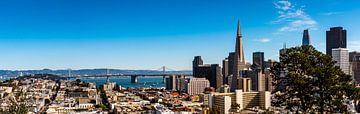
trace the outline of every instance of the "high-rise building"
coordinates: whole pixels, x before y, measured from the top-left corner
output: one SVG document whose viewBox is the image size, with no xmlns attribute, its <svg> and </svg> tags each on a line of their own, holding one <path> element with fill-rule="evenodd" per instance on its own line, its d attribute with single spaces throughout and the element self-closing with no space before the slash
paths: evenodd
<svg viewBox="0 0 360 114">
<path fill-rule="evenodd" d="M 253 55 L 253 65 L 257 66 L 259 68 L 263 71 L 265 70 L 264 56 L 264 52 L 254 52 Z"/>
<path fill-rule="evenodd" d="M 201 93 L 204 92 L 205 88 L 210 87 L 210 85 L 209 81 L 205 78 L 191 78 L 189 81 L 188 85 L 187 86 L 187 93 L 190 95 L 196 95 Z"/>
<path fill-rule="evenodd" d="M 189 78 L 185 78 L 184 76 L 181 76 L 177 78 L 176 81 L 176 90 L 180 91 L 181 93 L 185 93 L 186 91 L 186 87 L 189 81 Z"/>
<path fill-rule="evenodd" d="M 199 78 L 205 78 L 209 80 L 210 84 L 210 86 L 216 89 L 218 89 L 223 83 L 223 78 L 221 70 L 221 66 L 220 68 L 219 64 L 205 64 L 197 66 L 195 71 L 194 71 L 196 75 L 194 75 L 194 77 Z"/>
<path fill-rule="evenodd" d="M 221 70 L 221 66 L 220 68 L 219 64 L 211 64 L 211 74 L 209 78 L 207 79 L 210 80 L 211 80 L 210 86 L 215 88 L 216 89 L 220 88 L 223 84 L 223 78 Z"/>
<path fill-rule="evenodd" d="M 331 57 L 332 53 L 332 49 L 335 48 L 347 48 L 347 39 L 346 30 L 341 27 L 333 27 L 328 31 L 326 31 L 326 54 L 330 55 Z"/>
<path fill-rule="evenodd" d="M 303 33 L 302 45 L 310 45 L 310 39 L 309 30 L 307 29 L 305 29 Z"/>
<path fill-rule="evenodd" d="M 228 76 L 233 74 L 234 65 L 235 63 L 234 64 L 234 59 L 235 53 L 234 52 L 230 52 L 228 56 Z"/>
<path fill-rule="evenodd" d="M 196 72 L 199 65 L 203 65 L 203 61 L 201 57 L 202 56 L 195 56 L 193 62 L 193 76 L 197 76 L 199 75 L 195 73 L 198 73 Z"/>
<path fill-rule="evenodd" d="M 167 77 L 166 80 L 165 85 L 166 83 L 166 90 L 171 90 L 175 91 L 176 90 L 176 86 L 177 84 L 176 83 L 177 79 L 176 81 L 177 77 L 174 75 Z"/>
<path fill-rule="evenodd" d="M 333 48 L 332 51 L 332 57 L 334 61 L 336 61 L 335 65 L 340 67 L 344 73 L 349 75 L 350 74 L 350 70 L 349 57 L 348 49 L 344 48 Z"/>
<path fill-rule="evenodd" d="M 193 72 L 196 74 L 194 75 L 192 76 L 194 77 L 201 78 L 205 78 L 210 77 L 211 73 L 211 65 L 209 64 L 202 64 L 204 65 L 200 65 L 196 67 L 196 68 Z"/>
<path fill-rule="evenodd" d="M 222 70 L 223 80 L 223 84 L 228 84 L 227 81 L 228 78 L 227 78 L 229 74 L 228 70 L 229 71 L 228 67 L 229 69 L 228 65 L 229 67 L 229 63 L 228 58 L 225 58 L 222 62 Z"/>
<path fill-rule="evenodd" d="M 242 36 L 240 28 L 240 21 L 238 21 L 237 30 L 236 41 L 235 50 L 234 61 L 233 74 L 232 72 L 233 76 L 231 88 L 232 91 L 236 91 L 235 90 L 237 86 L 237 79 L 240 75 L 240 71 L 245 69 L 246 67 L 244 53 L 242 38 Z"/>
<path fill-rule="evenodd" d="M 352 70 L 352 74 L 354 78 L 354 82 L 355 80 L 356 84 L 360 84 L 360 52 L 353 51 L 355 52 L 350 52 L 349 55 L 349 59 Z"/>
</svg>

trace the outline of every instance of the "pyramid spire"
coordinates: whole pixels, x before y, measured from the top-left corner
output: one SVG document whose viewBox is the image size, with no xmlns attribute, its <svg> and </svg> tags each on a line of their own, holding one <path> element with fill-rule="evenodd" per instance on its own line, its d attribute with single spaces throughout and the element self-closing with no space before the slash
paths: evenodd
<svg viewBox="0 0 360 114">
<path fill-rule="evenodd" d="M 246 68 L 245 61 L 243 45 L 242 39 L 242 35 L 240 29 L 240 22 L 238 19 L 237 32 L 235 48 L 234 62 L 233 69 L 233 76 L 232 80 L 231 91 L 234 91 L 237 87 L 237 80 L 240 76 L 240 71 L 244 70 Z"/>
<path fill-rule="evenodd" d="M 242 36 L 240 26 L 240 20 L 238 20 L 237 31 L 237 36 Z"/>
</svg>

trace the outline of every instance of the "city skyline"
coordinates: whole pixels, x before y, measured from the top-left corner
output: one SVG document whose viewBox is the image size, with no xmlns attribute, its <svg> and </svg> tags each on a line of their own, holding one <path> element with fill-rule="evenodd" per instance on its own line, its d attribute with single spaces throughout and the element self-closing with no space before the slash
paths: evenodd
<svg viewBox="0 0 360 114">
<path fill-rule="evenodd" d="M 311 44 L 321 51 L 325 52 L 326 31 L 331 27 L 343 26 L 347 31 L 348 51 L 360 50 L 359 41 L 360 33 L 358 33 L 360 23 L 356 21 L 360 10 L 357 6 L 356 0 L 342 1 L 330 0 L 320 6 L 311 3 L 320 1 L 301 1 L 275 0 L 258 2 L 254 1 L 229 1 L 225 3 L 195 1 L 171 2 L 165 1 L 145 2 L 149 5 L 139 4 L 132 2 L 94 2 L 75 1 L 36 2 L 30 2 L 24 5 L 13 2 L 2 1 L 0 14 L 5 18 L 0 18 L 0 48 L 2 52 L 0 62 L 0 69 L 18 70 L 29 69 L 42 69 L 46 68 L 57 69 L 107 68 L 126 69 L 156 69 L 162 66 L 166 66 L 178 70 L 190 70 L 193 56 L 201 55 L 207 63 L 221 64 L 221 60 L 234 50 L 237 20 L 241 19 L 241 28 L 243 35 L 243 42 L 246 62 L 252 62 L 252 52 L 263 51 L 266 59 L 277 59 L 278 51 L 284 42 L 289 46 L 300 46 L 302 41 L 302 31 L 309 28 Z M 143 8 L 136 9 L 131 7 L 136 5 Z M 255 5 L 263 8 L 258 9 Z"/>
</svg>

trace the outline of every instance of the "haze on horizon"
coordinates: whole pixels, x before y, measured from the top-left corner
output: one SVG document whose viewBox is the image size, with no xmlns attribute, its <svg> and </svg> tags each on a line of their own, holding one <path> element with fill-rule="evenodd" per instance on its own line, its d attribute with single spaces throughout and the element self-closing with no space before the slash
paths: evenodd
<svg viewBox="0 0 360 114">
<path fill-rule="evenodd" d="M 309 1 L 287 0 L 232 0 L 218 1 L 212 0 L 208 1 L 198 0 L 194 1 L 190 0 L 154 0 L 150 1 L 142 0 L 121 1 L 115 0 L 104 1 L 88 0 L 41 0 L 37 1 L 19 0 L 1 0 L 0 5 L 0 58 L 0 69 L 20 70 L 29 69 L 65 69 L 69 68 L 74 69 L 110 68 L 115 69 L 157 69 L 164 66 L 177 70 L 190 70 L 193 57 L 200 54 L 206 63 L 221 64 L 221 60 L 234 50 L 237 20 L 241 19 L 241 29 L 243 36 L 246 62 L 252 62 L 252 52 L 263 51 L 266 59 L 277 59 L 279 50 L 285 42 L 288 47 L 301 45 L 302 29 L 310 29 L 311 44 L 321 51 L 325 52 L 325 31 L 334 26 L 343 26 L 348 32 L 348 48 L 352 51 L 360 51 L 360 22 L 356 19 L 360 19 L 360 2 L 356 0 L 346 0 Z"/>
</svg>

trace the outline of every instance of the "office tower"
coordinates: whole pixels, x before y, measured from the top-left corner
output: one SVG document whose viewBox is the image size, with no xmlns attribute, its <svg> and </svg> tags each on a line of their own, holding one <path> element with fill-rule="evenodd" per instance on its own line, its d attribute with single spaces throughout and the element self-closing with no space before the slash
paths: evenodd
<svg viewBox="0 0 360 114">
<path fill-rule="evenodd" d="M 234 61 L 235 52 L 230 52 L 228 56 L 228 76 L 233 74 L 234 64 L 235 64 Z M 229 81 L 228 83 L 230 83 Z"/>
<path fill-rule="evenodd" d="M 192 77 L 202 78 L 206 78 L 210 77 L 211 73 L 211 65 L 209 64 L 202 64 L 204 65 L 200 65 L 196 67 L 195 74 L 197 74 Z"/>
<path fill-rule="evenodd" d="M 176 81 L 177 77 L 174 75 L 167 77 L 166 80 L 166 84 L 165 82 L 166 86 L 166 90 L 171 90 L 176 91 L 176 84 L 177 86 Z"/>
<path fill-rule="evenodd" d="M 188 78 L 183 77 L 185 76 L 181 76 L 177 78 L 176 81 L 176 90 L 180 91 L 182 93 L 186 92 L 186 87 L 190 79 Z"/>
<path fill-rule="evenodd" d="M 265 76 L 265 91 L 268 91 L 272 92 L 273 91 L 272 80 L 273 80 L 272 76 L 273 76 L 271 72 L 270 71 L 266 71 L 264 72 Z"/>
<path fill-rule="evenodd" d="M 303 33 L 302 45 L 310 45 L 310 41 L 309 30 L 307 29 L 305 29 Z"/>
<path fill-rule="evenodd" d="M 220 68 L 219 64 L 202 64 L 204 65 L 200 65 L 196 67 L 195 74 L 197 74 L 193 77 L 200 78 L 205 78 L 209 80 L 210 84 L 210 86 L 216 89 L 220 87 L 223 83 L 223 78 L 221 70 L 221 66 Z"/>
<path fill-rule="evenodd" d="M 349 55 L 349 59 L 351 68 L 353 77 L 354 77 L 354 82 L 355 80 L 356 84 L 359 84 L 360 82 L 360 53 L 355 51 L 354 52 L 350 52 Z"/>
<path fill-rule="evenodd" d="M 326 54 L 330 55 L 331 57 L 332 53 L 332 49 L 335 48 L 347 48 L 347 41 L 346 41 L 347 39 L 346 30 L 341 27 L 333 27 L 328 31 L 326 31 Z"/>
<path fill-rule="evenodd" d="M 231 102 L 232 98 L 229 96 L 214 96 L 214 106 L 215 106 L 219 109 L 221 114 L 229 114 L 229 112 L 231 108 Z"/>
<path fill-rule="evenodd" d="M 209 78 L 208 79 L 210 82 L 210 86 L 215 88 L 216 89 L 220 88 L 223 84 L 223 79 L 221 69 L 222 68 L 218 65 L 220 64 L 211 64 L 211 74 Z"/>
<path fill-rule="evenodd" d="M 243 71 L 246 66 L 245 65 L 244 51 L 243 48 L 242 36 L 240 28 L 240 21 L 238 21 L 237 30 L 236 40 L 235 51 L 233 73 L 232 72 L 233 76 L 232 83 L 233 81 L 231 88 L 232 91 L 236 91 L 235 90 L 237 86 L 237 79 L 240 75 L 239 74 L 242 69 Z"/>
<path fill-rule="evenodd" d="M 255 65 L 263 71 L 265 70 L 264 57 L 264 52 L 254 52 L 253 55 L 253 65 Z"/>
<path fill-rule="evenodd" d="M 196 74 L 198 73 L 196 72 L 199 65 L 203 65 L 203 61 L 201 57 L 202 56 L 195 56 L 193 62 L 193 76 L 195 77 L 199 75 L 200 74 Z"/>
<path fill-rule="evenodd" d="M 334 61 L 336 61 L 335 65 L 340 67 L 344 73 L 349 75 L 350 73 L 349 57 L 348 49 L 344 48 L 333 48 L 332 51 L 332 57 Z"/>
<path fill-rule="evenodd" d="M 223 80 L 223 84 L 228 84 L 227 81 L 228 78 L 227 78 L 229 74 L 228 72 L 229 68 L 228 70 L 229 66 L 228 68 L 229 64 L 228 58 L 225 58 L 222 62 L 222 67 L 223 65 L 222 70 Z"/>
<path fill-rule="evenodd" d="M 210 82 L 205 78 L 191 78 L 189 81 L 188 85 L 187 83 L 187 93 L 190 95 L 196 95 L 201 93 L 204 92 L 205 88 L 210 87 Z"/>
</svg>

